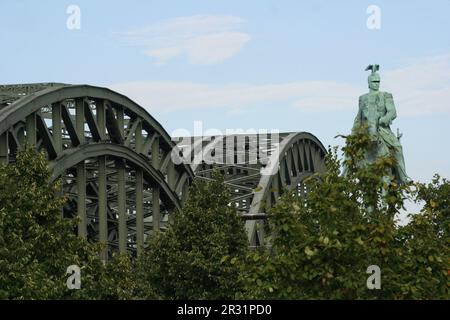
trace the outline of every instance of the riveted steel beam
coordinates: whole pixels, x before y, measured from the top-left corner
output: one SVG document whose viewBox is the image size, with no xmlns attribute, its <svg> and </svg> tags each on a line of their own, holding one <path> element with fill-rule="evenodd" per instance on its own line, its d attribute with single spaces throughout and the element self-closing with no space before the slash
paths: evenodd
<svg viewBox="0 0 450 320">
<path fill-rule="evenodd" d="M 44 85 L 33 85 L 0 87 L 0 92 L 11 90 L 11 99 L 3 102 L 0 107 L 0 162 L 7 162 L 15 158 L 16 152 L 27 142 L 35 144 L 37 149 L 45 149 L 49 157 L 53 180 L 62 177 L 65 192 L 69 197 L 71 205 L 65 207 L 65 214 L 71 206 L 79 218 L 78 232 L 80 236 L 96 239 L 109 245 L 102 253 L 102 258 L 107 260 L 112 248 L 124 252 L 142 250 L 146 236 L 166 226 L 168 213 L 181 209 L 181 202 L 193 177 L 193 172 L 187 164 L 174 164 L 171 158 L 167 157 L 176 146 L 162 126 L 141 107 L 126 97 L 108 89 L 84 85 Z M 164 161 L 164 171 L 160 168 Z"/>
</svg>

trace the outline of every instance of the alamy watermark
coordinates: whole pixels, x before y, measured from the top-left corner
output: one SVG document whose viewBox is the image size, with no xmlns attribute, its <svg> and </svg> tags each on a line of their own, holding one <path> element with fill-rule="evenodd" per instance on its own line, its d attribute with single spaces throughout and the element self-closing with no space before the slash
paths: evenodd
<svg viewBox="0 0 450 320">
<path fill-rule="evenodd" d="M 368 278 L 366 284 L 368 289 L 370 290 L 377 289 L 381 289 L 381 270 L 379 266 L 375 265 L 370 265 L 367 269 L 366 273 L 371 274 Z"/>
<path fill-rule="evenodd" d="M 366 13 L 370 16 L 367 18 L 366 25 L 369 30 L 377 30 L 381 29 L 381 10 L 379 6 L 375 5 L 371 5 L 367 7 Z"/>
<path fill-rule="evenodd" d="M 71 275 L 67 278 L 66 283 L 68 289 L 72 290 L 81 288 L 81 271 L 79 266 L 75 265 L 71 265 L 66 269 L 66 274 L 67 274 Z"/>
<path fill-rule="evenodd" d="M 173 149 L 171 156 L 173 163 L 178 164 L 182 163 L 196 166 L 203 163 L 210 164 L 224 164 L 228 165 L 251 164 L 263 164 L 261 175 L 273 175 L 278 171 L 279 165 L 280 143 L 280 133 L 278 129 L 227 129 L 223 131 L 214 128 L 203 130 L 203 121 L 195 121 L 193 133 L 186 129 L 177 129 L 172 132 L 172 139 L 176 144 L 176 148 Z"/>
<path fill-rule="evenodd" d="M 69 15 L 66 21 L 66 25 L 67 29 L 72 30 L 80 30 L 81 28 L 81 10 L 79 6 L 77 5 L 69 5 L 66 10 L 66 14 L 68 14 Z"/>
</svg>

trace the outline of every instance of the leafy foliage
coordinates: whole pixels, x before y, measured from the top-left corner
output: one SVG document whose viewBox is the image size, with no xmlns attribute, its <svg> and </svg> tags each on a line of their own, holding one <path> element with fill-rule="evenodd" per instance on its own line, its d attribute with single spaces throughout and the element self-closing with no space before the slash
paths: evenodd
<svg viewBox="0 0 450 320">
<path fill-rule="evenodd" d="M 168 230 L 153 237 L 147 250 L 146 262 L 147 270 L 146 275 L 149 282 L 162 299 L 226 299 L 234 298 L 236 292 L 241 290 L 242 285 L 239 281 L 239 269 L 237 265 L 243 260 L 247 247 L 247 239 L 242 222 L 235 209 L 229 206 L 230 200 L 229 192 L 223 182 L 223 178 L 218 172 L 214 172 L 211 181 L 195 181 L 189 193 L 188 199 L 181 213 L 175 216 L 173 225 L 169 226 Z"/>
<path fill-rule="evenodd" d="M 0 298 L 7 299 L 58 299 L 71 296 L 71 292 L 66 288 L 66 268 L 71 265 L 78 265 L 83 268 L 87 274 L 94 272 L 97 254 L 96 248 L 77 236 L 74 232 L 76 221 L 62 218 L 61 212 L 66 199 L 57 195 L 60 189 L 60 183 L 49 184 L 51 175 L 47 167 L 47 162 L 43 154 L 37 154 L 28 146 L 25 151 L 19 152 L 16 163 L 0 167 Z"/>
<path fill-rule="evenodd" d="M 411 223 L 404 227 L 397 227 L 394 218 L 402 207 L 405 199 L 412 197 L 413 185 L 397 185 L 390 173 L 395 161 L 389 158 L 381 158 L 371 165 L 362 167 L 358 165 L 371 141 L 363 129 L 346 138 L 345 157 L 346 175 L 341 174 L 341 163 L 338 158 L 336 149 L 330 150 L 326 161 L 327 169 L 325 173 L 312 177 L 306 182 L 308 193 L 304 198 L 293 192 L 286 192 L 275 207 L 269 213 L 270 228 L 275 236 L 272 245 L 272 253 L 252 253 L 247 258 L 247 265 L 241 277 L 246 281 L 247 292 L 244 296 L 255 298 L 300 299 L 449 299 L 449 293 L 447 269 L 450 255 L 448 249 L 449 185 L 447 181 L 440 185 L 437 179 L 429 186 L 419 185 L 416 199 L 424 199 L 427 203 L 423 213 L 413 216 Z M 381 269 L 381 290 L 367 290 L 367 267 L 377 264 Z"/>
<path fill-rule="evenodd" d="M 60 182 L 50 183 L 51 177 L 44 154 L 35 152 L 30 146 L 19 152 L 15 163 L 0 166 L 0 299 L 129 299 L 149 296 L 150 289 L 139 282 L 136 263 L 127 255 L 116 255 L 105 265 L 99 258 L 100 247 L 92 244 L 75 234 L 77 219 L 62 218 L 61 210 L 67 198 L 59 196 Z M 81 290 L 69 290 L 66 285 L 67 277 L 66 270 L 71 264 L 81 267 Z"/>
<path fill-rule="evenodd" d="M 362 128 L 346 138 L 343 161 L 339 160 L 337 149 L 329 150 L 326 161 L 327 172 L 313 176 L 305 182 L 308 190 L 306 196 L 286 191 L 269 213 L 269 228 L 272 241 L 270 250 L 249 251 L 242 221 L 230 203 L 230 196 L 220 173 L 214 172 L 211 181 L 196 181 L 190 189 L 188 200 L 181 213 L 177 213 L 166 231 L 157 233 L 149 241 L 145 254 L 137 259 L 125 254 L 116 254 L 105 264 L 99 258 L 100 247 L 75 235 L 77 219 L 64 219 L 60 213 L 67 198 L 59 196 L 60 182 L 52 183 L 44 155 L 27 148 L 19 153 L 16 163 L 0 166 L 0 299 L 267 299 L 449 299 L 450 182 L 437 176 L 429 184 L 413 183 L 398 185 L 390 174 L 396 159 L 382 158 L 369 166 L 360 166 L 365 151 L 373 143 Z M 420 214 L 411 215 L 408 225 L 398 226 L 395 219 L 407 198 L 425 204 Z M 81 267 L 82 290 L 68 290 L 66 286 L 66 268 L 74 264 Z M 381 267 L 381 290 L 367 290 L 367 268 L 370 264 Z"/>
<path fill-rule="evenodd" d="M 399 233 L 401 237 L 401 241 L 406 244 L 409 253 L 404 261 L 405 269 L 407 268 L 409 277 L 407 280 L 407 284 L 402 287 L 404 294 L 413 299 L 449 299 L 450 252 L 450 182 L 445 179 L 441 179 L 440 175 L 436 175 L 430 184 L 416 183 L 415 201 L 425 203 L 423 208 L 421 214 L 410 215 L 411 220 L 409 224 L 399 229 Z"/>
</svg>

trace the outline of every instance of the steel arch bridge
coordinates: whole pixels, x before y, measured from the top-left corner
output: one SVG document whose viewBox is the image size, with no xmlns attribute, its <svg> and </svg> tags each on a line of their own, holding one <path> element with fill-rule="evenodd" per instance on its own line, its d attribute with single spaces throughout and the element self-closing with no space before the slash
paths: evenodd
<svg viewBox="0 0 450 320">
<path fill-rule="evenodd" d="M 106 88 L 84 85 L 72 85 L 57 83 L 0 86 L 0 163 L 14 162 L 17 152 L 27 143 L 36 145 L 37 149 L 45 152 L 49 160 L 53 179 L 62 178 L 63 191 L 70 198 L 63 210 L 64 217 L 79 217 L 78 235 L 109 245 L 101 255 L 106 260 L 113 250 L 140 252 L 144 246 L 147 238 L 157 230 L 165 228 L 173 213 L 181 210 L 189 186 L 194 179 L 211 179 L 212 170 L 216 168 L 225 176 L 225 181 L 232 195 L 232 203 L 243 216 L 251 245 L 258 246 L 264 243 L 264 222 L 266 210 L 274 205 L 284 190 L 296 190 L 301 194 L 305 193 L 304 179 L 314 173 L 323 171 L 326 151 L 320 141 L 310 133 L 298 132 L 263 135 L 247 134 L 207 137 L 191 137 L 176 144 L 160 124 L 140 106 L 125 96 Z M 194 164 L 190 165 L 180 159 L 186 154 Z"/>
<path fill-rule="evenodd" d="M 161 125 L 141 107 L 128 98 L 109 89 L 85 85 L 50 84 L 14 85 L 0 86 L 0 162 L 14 161 L 17 152 L 28 142 L 47 154 L 54 179 L 62 177 L 63 191 L 70 198 L 62 213 L 67 217 L 79 216 L 78 234 L 108 245 L 102 255 L 106 260 L 112 250 L 141 252 L 147 237 L 157 230 L 164 228 L 169 218 L 169 213 L 181 209 L 189 185 L 194 177 L 193 172 L 188 165 L 174 163 L 171 156 L 172 151 L 176 146 Z"/>
<path fill-rule="evenodd" d="M 188 139 L 178 138 L 178 145 L 185 153 L 189 152 L 193 170 L 197 179 L 210 180 L 213 170 L 217 169 L 224 175 L 226 184 L 231 192 L 232 203 L 242 215 L 245 221 L 245 225 L 251 246 L 259 246 L 264 244 L 264 224 L 266 211 L 273 206 L 284 191 L 294 190 L 303 196 L 307 191 L 303 181 L 315 173 L 324 171 L 326 150 L 320 141 L 312 134 L 305 132 L 291 132 L 292 133 L 246 134 L 240 134 L 221 136 L 193 137 Z"/>
</svg>

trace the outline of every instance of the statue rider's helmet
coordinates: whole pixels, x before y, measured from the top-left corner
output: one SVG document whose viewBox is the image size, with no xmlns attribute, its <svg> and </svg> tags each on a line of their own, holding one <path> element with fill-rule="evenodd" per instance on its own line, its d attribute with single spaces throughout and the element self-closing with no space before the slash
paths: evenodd
<svg viewBox="0 0 450 320">
<path fill-rule="evenodd" d="M 380 81 L 380 77 L 378 73 L 377 72 L 379 69 L 379 65 L 375 65 L 377 64 L 373 65 L 369 65 L 366 69 L 367 72 L 367 70 L 371 70 L 371 74 L 368 77 L 368 85 L 371 90 L 378 91 L 379 89 Z"/>
</svg>

